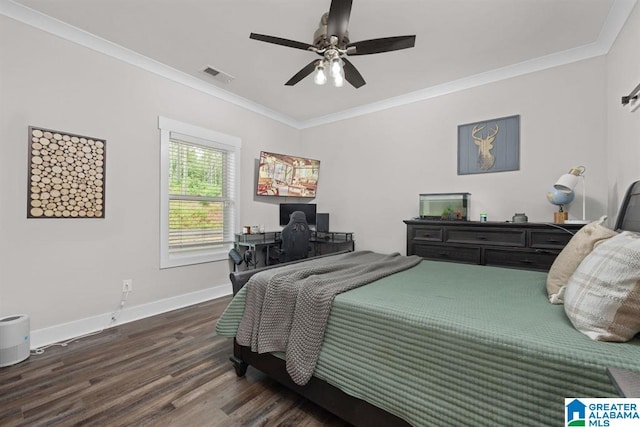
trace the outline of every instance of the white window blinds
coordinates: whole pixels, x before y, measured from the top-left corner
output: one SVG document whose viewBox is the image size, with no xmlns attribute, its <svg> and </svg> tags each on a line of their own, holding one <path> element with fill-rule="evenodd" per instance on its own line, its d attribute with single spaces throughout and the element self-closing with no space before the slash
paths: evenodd
<svg viewBox="0 0 640 427">
<path fill-rule="evenodd" d="M 235 152 L 198 145 L 176 139 L 172 133 L 170 142 L 169 155 L 169 253 L 188 250 L 197 250 L 209 247 L 214 247 L 233 242 L 234 234 L 232 227 L 234 214 L 233 185 L 235 178 Z"/>
<path fill-rule="evenodd" d="M 163 181 L 165 182 L 162 226 L 164 226 L 161 253 L 161 266 L 165 267 L 225 258 L 234 240 L 234 234 L 237 228 L 238 208 L 237 198 L 239 182 L 238 171 L 239 144 L 224 144 L 222 134 L 215 133 L 194 135 L 193 128 L 189 134 L 172 130 L 167 132 L 160 126 L 167 140 L 163 147 Z"/>
</svg>

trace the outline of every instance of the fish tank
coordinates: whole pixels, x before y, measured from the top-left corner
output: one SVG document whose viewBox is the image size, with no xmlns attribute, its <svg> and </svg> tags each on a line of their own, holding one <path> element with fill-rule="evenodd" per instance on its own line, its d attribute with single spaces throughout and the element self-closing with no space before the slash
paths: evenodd
<svg viewBox="0 0 640 427">
<path fill-rule="evenodd" d="M 419 216 L 421 219 L 436 220 L 456 220 L 465 221 L 468 219 L 469 199 L 470 193 L 433 193 L 429 194 L 419 194 Z"/>
</svg>

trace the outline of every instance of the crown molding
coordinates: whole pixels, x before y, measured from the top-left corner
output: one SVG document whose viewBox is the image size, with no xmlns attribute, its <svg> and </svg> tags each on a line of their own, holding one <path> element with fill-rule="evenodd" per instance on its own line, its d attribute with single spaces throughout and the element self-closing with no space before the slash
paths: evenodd
<svg viewBox="0 0 640 427">
<path fill-rule="evenodd" d="M 297 129 L 304 129 L 323 125 L 425 100 L 514 77 L 607 54 L 615 41 L 638 0 L 614 0 L 608 16 L 596 42 L 586 45 L 489 71 L 416 91 L 323 116 L 306 120 L 298 120 L 257 103 L 214 86 L 186 73 L 180 71 L 85 31 L 10 0 L 0 0 L 0 14 L 86 47 L 215 97 Z"/>
<path fill-rule="evenodd" d="M 445 83 L 365 105 L 300 122 L 299 127 L 305 129 L 373 113 L 461 91 L 523 75 L 603 55 L 601 48 L 597 43 L 584 46 L 564 51 L 478 74 Z"/>
<path fill-rule="evenodd" d="M 299 128 L 299 123 L 295 119 L 266 107 L 262 105 L 219 88 L 190 75 L 126 48 L 25 6 L 17 3 L 12 0 L 0 0 L 0 14 L 72 42 L 112 57 L 129 64 L 228 102 L 248 110 L 267 117 L 295 128 Z"/>
<path fill-rule="evenodd" d="M 515 77 L 607 54 L 611 48 L 638 0 L 615 0 L 610 10 L 604 25 L 596 42 L 586 45 L 537 58 L 452 81 L 354 108 L 299 122 L 299 127 L 302 129 L 314 127 L 360 116 L 413 103 Z"/>
</svg>

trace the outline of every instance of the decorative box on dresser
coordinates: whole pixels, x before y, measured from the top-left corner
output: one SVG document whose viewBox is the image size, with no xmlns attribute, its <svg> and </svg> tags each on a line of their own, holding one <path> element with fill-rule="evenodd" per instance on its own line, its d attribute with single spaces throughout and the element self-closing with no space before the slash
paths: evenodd
<svg viewBox="0 0 640 427">
<path fill-rule="evenodd" d="M 404 221 L 407 226 L 407 255 L 417 255 L 426 259 L 526 269 L 531 270 L 548 271 L 556 257 L 573 236 L 584 224 L 515 223 L 501 222 L 449 221 L 413 219 Z"/>
</svg>

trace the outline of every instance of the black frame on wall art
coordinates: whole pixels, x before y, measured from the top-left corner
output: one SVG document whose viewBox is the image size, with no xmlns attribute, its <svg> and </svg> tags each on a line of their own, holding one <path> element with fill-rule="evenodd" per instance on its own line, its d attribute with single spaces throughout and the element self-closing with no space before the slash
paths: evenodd
<svg viewBox="0 0 640 427">
<path fill-rule="evenodd" d="M 29 153 L 28 168 L 27 218 L 105 218 L 105 177 L 106 143 L 104 139 L 84 136 L 32 126 L 30 126 L 28 140 Z"/>
<path fill-rule="evenodd" d="M 458 126 L 458 175 L 490 173 L 508 171 L 519 170 L 520 148 L 520 115 L 515 115 L 495 119 L 461 125 Z"/>
</svg>

